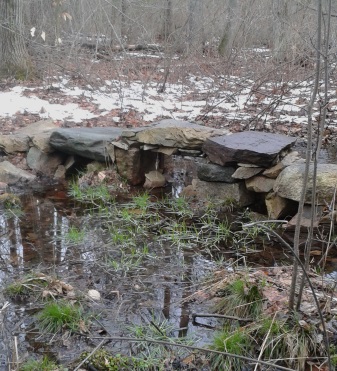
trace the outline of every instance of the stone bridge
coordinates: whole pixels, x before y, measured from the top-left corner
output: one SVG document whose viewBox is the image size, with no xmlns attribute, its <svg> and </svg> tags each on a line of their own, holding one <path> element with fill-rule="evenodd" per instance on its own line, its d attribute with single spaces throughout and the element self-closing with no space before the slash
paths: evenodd
<svg viewBox="0 0 337 371">
<path fill-rule="evenodd" d="M 131 185 L 143 185 L 148 188 L 161 187 L 174 182 L 176 170 L 173 159 L 178 159 L 184 165 L 177 171 L 184 171 L 185 184 L 181 194 L 201 200 L 208 199 L 218 202 L 231 202 L 240 207 L 251 205 L 257 199 L 263 199 L 269 218 L 276 219 L 281 218 L 288 214 L 300 198 L 305 163 L 292 148 L 297 138 L 276 134 L 251 131 L 232 134 L 224 130 L 211 128 L 184 121 L 167 119 L 146 127 L 130 128 L 115 127 L 93 128 L 59 128 L 50 120 L 39 121 L 19 130 L 12 135 L 0 135 L 0 147 L 4 156 L 24 152 L 26 160 L 15 166 L 8 161 L 0 161 L 0 181 L 9 185 L 22 181 L 34 181 L 36 173 L 40 173 L 56 179 L 63 179 L 68 171 L 80 161 L 97 161 L 116 168 L 118 172 Z M 320 164 L 318 169 L 317 198 L 319 204 L 323 205 L 332 201 L 337 181 L 337 165 Z M 309 182 L 306 203 L 311 204 L 311 182 Z"/>
</svg>

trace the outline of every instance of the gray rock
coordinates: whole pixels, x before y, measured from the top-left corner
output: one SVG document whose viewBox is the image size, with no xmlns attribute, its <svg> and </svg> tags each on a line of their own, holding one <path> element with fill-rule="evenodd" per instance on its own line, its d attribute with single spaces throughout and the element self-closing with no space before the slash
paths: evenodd
<svg viewBox="0 0 337 371">
<path fill-rule="evenodd" d="M 268 169 L 266 169 L 263 173 L 264 176 L 271 178 L 276 179 L 277 177 L 281 172 L 284 168 L 292 164 L 296 164 L 305 163 L 304 159 L 301 159 L 297 151 L 292 151 L 286 155 L 281 161 L 272 167 Z"/>
<path fill-rule="evenodd" d="M 217 164 L 222 165 L 241 162 L 255 164 L 265 168 L 269 167 L 277 163 L 282 152 L 287 150 L 296 142 L 296 138 L 293 138 L 278 134 L 249 131 L 248 132 L 244 132 L 210 138 L 206 140 L 203 146 L 203 150 L 208 156 L 211 161 Z"/>
<path fill-rule="evenodd" d="M 46 120 L 40 120 L 36 122 L 30 124 L 23 128 L 19 129 L 16 133 L 24 134 L 29 136 L 30 138 L 41 133 L 45 132 L 52 131 L 58 128 L 58 127 L 51 118 Z"/>
<path fill-rule="evenodd" d="M 283 170 L 278 177 L 273 188 L 276 193 L 282 197 L 297 201 L 299 201 L 302 192 L 305 164 L 300 164 L 298 165 L 290 165 Z M 318 204 L 324 205 L 325 202 L 330 203 L 334 196 L 337 180 L 337 165 L 333 164 L 318 164 L 317 171 L 317 187 L 316 191 Z M 310 172 L 309 181 L 307 187 L 307 192 L 305 196 L 305 202 L 311 204 L 312 184 L 312 175 L 313 167 L 310 165 Z"/>
<path fill-rule="evenodd" d="M 241 163 L 236 164 L 240 167 L 244 167 L 248 168 L 246 167 L 250 168 L 255 167 L 260 167 L 257 165 L 253 164 Z"/>
<path fill-rule="evenodd" d="M 254 194 L 248 191 L 247 190 L 243 182 L 235 183 L 231 184 L 218 182 L 207 182 L 197 179 L 193 179 L 192 184 L 187 191 L 183 190 L 182 195 L 192 195 L 201 203 L 216 202 L 220 205 L 227 205 L 232 204 L 238 207 L 244 207 L 249 205 L 254 202 Z"/>
<path fill-rule="evenodd" d="M 248 179 L 262 172 L 264 169 L 260 167 L 239 167 L 234 173 L 232 176 L 236 179 Z"/>
<path fill-rule="evenodd" d="M 133 185 L 137 185 L 143 183 L 145 179 L 145 173 L 146 173 L 154 169 L 157 157 L 157 154 L 150 151 L 142 151 L 137 148 L 131 148 L 127 151 L 119 148 L 114 148 L 114 154 L 115 162 L 117 166 L 117 170 L 120 175 L 127 180 L 129 184 Z"/>
<path fill-rule="evenodd" d="M 45 153 L 35 147 L 31 147 L 27 155 L 27 164 L 30 168 L 34 170 L 39 171 L 45 175 L 53 176 L 59 166 L 64 161 L 64 157 L 59 153 Z"/>
<path fill-rule="evenodd" d="M 300 226 L 305 228 L 309 228 L 311 226 L 311 222 L 312 206 L 310 205 L 304 205 L 301 221 L 300 219 Z M 298 218 L 298 214 L 297 214 L 288 222 L 287 226 L 288 228 L 295 227 L 297 223 Z M 314 215 L 313 227 L 316 228 L 319 226 L 320 212 L 320 208 L 318 208 L 319 215 Z"/>
<path fill-rule="evenodd" d="M 209 182 L 218 182 L 233 183 L 237 181 L 232 177 L 232 176 L 236 169 L 233 167 L 225 167 L 210 163 L 198 163 L 197 175 L 200 180 L 208 181 Z"/>
<path fill-rule="evenodd" d="M 144 188 L 148 189 L 159 188 L 164 186 L 166 182 L 166 180 L 163 174 L 160 172 L 156 170 L 153 170 L 146 174 L 145 175 L 146 180 L 143 186 Z"/>
<path fill-rule="evenodd" d="M 59 165 L 55 172 L 54 177 L 54 179 L 64 179 L 66 174 L 66 169 L 64 165 Z"/>
<path fill-rule="evenodd" d="M 0 135 L 0 148 L 6 153 L 11 154 L 17 152 L 27 152 L 29 149 L 29 137 L 26 135 L 16 134 L 12 134 L 14 135 Z"/>
<path fill-rule="evenodd" d="M 274 192 L 269 192 L 271 193 L 268 193 L 265 199 L 265 202 L 269 219 L 276 219 L 280 218 L 287 206 L 287 204 L 288 200 L 284 198 L 281 197 Z"/>
<path fill-rule="evenodd" d="M 68 156 L 66 160 L 65 161 L 64 166 L 67 172 L 67 170 L 68 170 L 76 163 L 75 158 L 74 156 Z"/>
<path fill-rule="evenodd" d="M 51 153 L 55 151 L 55 150 L 50 144 L 50 137 L 52 133 L 52 131 L 48 131 L 50 132 L 45 132 L 34 135 L 31 139 L 31 141 L 32 145 L 40 150 L 45 153 Z"/>
<path fill-rule="evenodd" d="M 286 166 L 281 162 L 278 163 L 270 168 L 265 170 L 263 173 L 263 175 L 269 178 L 276 179 L 281 172 Z"/>
<path fill-rule="evenodd" d="M 263 177 L 265 176 L 256 176 L 254 177 L 246 180 L 245 183 L 248 190 L 251 191 L 258 193 L 266 193 L 270 192 L 273 188 L 275 181 L 274 179 Z"/>
<path fill-rule="evenodd" d="M 59 129 L 53 132 L 50 138 L 50 142 L 51 146 L 60 151 L 69 154 L 77 155 L 102 162 L 108 161 L 109 156 L 106 148 L 108 143 L 117 139 L 121 134 L 123 130 L 122 128 L 108 127 L 110 128 L 81 128 Z"/>
<path fill-rule="evenodd" d="M 139 149 L 135 149 L 124 150 L 119 148 L 115 148 L 114 153 L 115 158 L 115 162 L 117 166 L 117 170 L 120 175 L 127 180 L 129 184 L 133 185 L 137 185 L 143 183 L 145 174 L 142 170 L 141 163 L 141 155 Z"/>
<path fill-rule="evenodd" d="M 201 150 L 197 150 L 185 149 L 180 148 L 179 150 L 179 154 L 183 156 L 186 156 L 197 157 L 201 155 L 202 155 L 202 151 Z"/>
<path fill-rule="evenodd" d="M 6 183 L 10 185 L 14 184 L 18 182 L 29 182 L 35 180 L 36 177 L 28 172 L 19 168 L 18 168 L 7 161 L 4 161 L 0 163 L 0 182 L 2 182 Z"/>
<path fill-rule="evenodd" d="M 48 152 L 52 150 L 49 144 L 50 136 L 53 131 L 57 129 L 57 127 L 52 120 L 41 120 L 16 131 L 15 134 L 5 135 L 0 135 L 0 148 L 7 153 L 26 152 L 30 149 L 30 145 L 34 145 L 46 152 Z"/>
<path fill-rule="evenodd" d="M 223 135 L 226 131 L 207 127 L 195 124 L 185 121 L 180 121 L 171 119 L 167 119 L 148 127 L 144 127 L 143 130 L 136 130 L 134 136 L 135 140 L 141 143 L 169 147 L 192 149 L 200 149 L 207 138 L 216 135 Z M 130 136 L 130 133 L 126 134 Z"/>
</svg>

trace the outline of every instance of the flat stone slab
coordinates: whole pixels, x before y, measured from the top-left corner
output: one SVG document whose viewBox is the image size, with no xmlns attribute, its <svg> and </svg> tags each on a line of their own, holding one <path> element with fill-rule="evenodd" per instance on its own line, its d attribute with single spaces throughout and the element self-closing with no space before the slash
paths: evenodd
<svg viewBox="0 0 337 371">
<path fill-rule="evenodd" d="M 233 178 L 238 179 L 248 179 L 262 172 L 264 169 L 260 167 L 239 167 L 234 173 L 232 176 Z"/>
<path fill-rule="evenodd" d="M 58 129 L 53 132 L 50 138 L 50 145 L 59 151 L 73 155 L 77 155 L 102 162 L 106 161 L 109 156 L 106 148 L 108 143 L 117 140 L 125 129 L 114 127 L 105 128 L 72 128 Z"/>
<path fill-rule="evenodd" d="M 275 182 L 273 189 L 279 196 L 296 201 L 300 201 L 302 191 L 305 168 L 305 164 L 301 164 L 297 165 L 291 165 L 287 167 L 280 173 Z M 317 203 L 322 205 L 329 204 L 333 200 L 337 183 L 337 165 L 333 164 L 318 164 L 317 169 L 316 187 Z M 311 203 L 312 188 L 312 175 L 313 169 L 311 165 L 309 179 L 307 186 L 307 191 L 305 197 L 305 202 L 309 204 Z"/>
<path fill-rule="evenodd" d="M 203 151 L 207 154 L 210 161 L 223 166 L 227 164 L 243 162 L 245 163 L 258 165 L 262 167 L 267 168 L 277 163 L 281 154 L 289 149 L 296 142 L 296 138 L 294 138 L 278 134 L 250 131 L 246 131 L 230 135 L 226 135 L 209 138 L 206 140 L 203 146 Z"/>
<path fill-rule="evenodd" d="M 207 138 L 217 135 L 222 135 L 228 131 L 226 130 L 221 130 L 208 127 L 185 121 L 170 119 L 166 119 L 147 127 L 132 129 L 122 133 L 123 137 L 134 140 L 140 143 L 152 145 L 185 149 L 200 149 Z"/>
</svg>

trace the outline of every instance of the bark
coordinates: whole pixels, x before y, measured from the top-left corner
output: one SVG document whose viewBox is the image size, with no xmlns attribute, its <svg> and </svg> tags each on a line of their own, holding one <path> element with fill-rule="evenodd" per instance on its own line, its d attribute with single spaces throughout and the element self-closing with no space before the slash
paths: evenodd
<svg viewBox="0 0 337 371">
<path fill-rule="evenodd" d="M 29 77 L 32 72 L 31 62 L 26 48 L 23 31 L 23 5 L 22 0 L 2 0 L 0 3 L 0 25 L 1 29 L 0 36 L 0 74 L 4 76 L 13 76 L 18 79 L 24 79 Z"/>
<path fill-rule="evenodd" d="M 273 23 L 273 41 L 274 39 L 273 48 L 273 55 L 275 60 L 281 62 L 287 60 L 287 53 L 286 55 L 287 47 L 287 31 L 286 33 L 287 26 L 287 22 L 289 22 L 289 16 L 288 5 L 287 0 L 273 0 L 273 11 L 275 19 Z"/>
<path fill-rule="evenodd" d="M 127 40 L 128 34 L 127 13 L 128 4 L 127 6 L 127 0 L 121 0 L 121 37 L 123 42 L 125 42 Z"/>
<path fill-rule="evenodd" d="M 166 0 L 165 18 L 164 25 L 164 40 L 167 42 L 172 32 L 172 26 L 173 22 L 172 17 L 172 0 Z"/>
<path fill-rule="evenodd" d="M 188 7 L 188 51 L 196 51 L 203 48 L 203 38 L 204 40 L 203 31 L 203 0 L 189 0 Z"/>
<path fill-rule="evenodd" d="M 234 19 L 235 10 L 237 6 L 237 1 L 235 0 L 229 0 L 227 15 L 226 20 L 225 29 L 218 48 L 219 54 L 222 56 L 224 56 L 231 52 L 233 44 L 235 32 L 234 31 L 235 25 L 233 21 Z"/>
</svg>

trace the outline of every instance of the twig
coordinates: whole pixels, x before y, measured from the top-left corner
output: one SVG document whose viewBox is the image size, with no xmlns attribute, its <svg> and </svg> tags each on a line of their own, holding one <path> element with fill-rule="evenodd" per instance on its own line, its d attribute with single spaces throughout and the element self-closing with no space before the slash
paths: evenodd
<svg viewBox="0 0 337 371">
<path fill-rule="evenodd" d="M 263 352 L 264 351 L 267 340 L 269 337 L 271 330 L 272 327 L 274 323 L 277 312 L 276 311 L 273 317 L 272 321 L 270 325 L 267 333 L 265 337 L 261 346 L 261 350 L 258 357 L 258 360 L 260 360 L 262 356 Z M 254 370 L 255 371 L 257 371 L 258 367 L 258 363 L 256 363 Z"/>
<path fill-rule="evenodd" d="M 250 322 L 254 320 L 251 318 L 241 318 L 234 316 L 227 315 L 215 314 L 193 313 L 192 315 L 192 319 L 194 322 L 196 317 L 209 318 L 222 318 L 227 319 L 240 321 L 245 322 Z"/>
<path fill-rule="evenodd" d="M 102 346 L 106 340 L 106 337 L 105 339 L 101 341 L 91 353 L 72 371 L 77 371 L 93 354 L 102 347 Z"/>
</svg>

